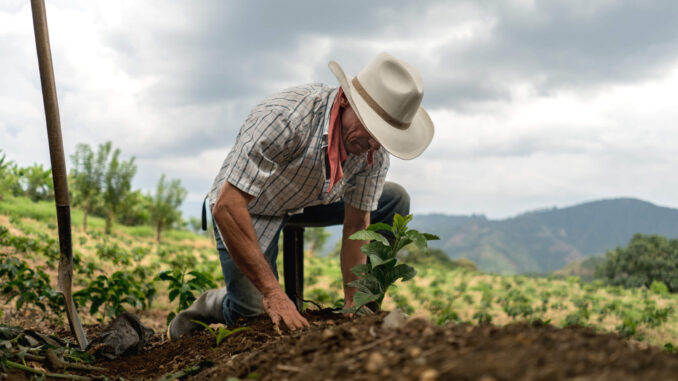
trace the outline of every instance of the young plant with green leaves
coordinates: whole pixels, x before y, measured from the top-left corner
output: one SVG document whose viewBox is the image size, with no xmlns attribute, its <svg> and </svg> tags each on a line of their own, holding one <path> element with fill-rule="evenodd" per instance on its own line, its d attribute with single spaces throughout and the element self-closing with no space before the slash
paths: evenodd
<svg viewBox="0 0 678 381">
<path fill-rule="evenodd" d="M 216 342 L 216 347 L 227 337 L 238 332 L 246 330 L 250 330 L 252 328 L 246 327 L 239 327 L 231 330 L 223 326 L 219 326 L 216 332 L 212 327 L 205 323 L 197 320 L 191 320 L 191 322 L 198 324 L 202 326 L 212 334 L 215 338 Z"/>
<path fill-rule="evenodd" d="M 187 308 L 196 300 L 196 296 L 205 291 L 212 288 L 216 288 L 216 284 L 209 273 L 193 270 L 186 273 L 186 268 L 175 267 L 174 269 L 161 271 L 157 276 L 157 280 L 168 281 L 169 298 L 170 302 L 174 301 L 178 296 L 179 300 L 179 305 L 175 312 L 171 312 L 167 317 L 167 324 L 176 316 L 176 312 L 179 312 Z M 190 280 L 187 275 L 191 276 Z"/>
<path fill-rule="evenodd" d="M 145 270 L 137 268 L 133 270 L 122 270 L 116 271 L 109 276 L 102 274 L 93 279 L 82 289 L 73 294 L 73 298 L 79 305 L 83 306 L 89 302 L 90 304 L 89 313 L 93 315 L 99 312 L 100 307 L 103 307 L 103 312 L 97 319 L 102 320 L 107 317 L 113 317 L 118 315 L 125 311 L 124 303 L 135 309 L 144 310 L 150 308 L 156 293 L 155 285 L 145 279 Z"/>
<path fill-rule="evenodd" d="M 416 275 L 416 269 L 406 264 L 399 264 L 397 255 L 407 244 L 413 244 L 423 252 L 428 252 L 427 240 L 438 240 L 437 236 L 408 228 L 407 224 L 412 220 L 412 215 L 402 216 L 396 213 L 394 217 L 393 226 L 383 223 L 372 224 L 365 229 L 352 234 L 349 238 L 355 240 L 367 240 L 371 242 L 362 246 L 361 250 L 366 254 L 369 262 L 354 267 L 351 271 L 361 279 L 350 282 L 349 286 L 357 288 L 354 297 L 354 306 L 345 310 L 347 312 L 357 312 L 369 303 L 375 303 L 379 310 L 387 291 L 397 280 L 408 281 Z M 391 237 L 390 241 L 380 232 L 384 232 Z"/>
</svg>

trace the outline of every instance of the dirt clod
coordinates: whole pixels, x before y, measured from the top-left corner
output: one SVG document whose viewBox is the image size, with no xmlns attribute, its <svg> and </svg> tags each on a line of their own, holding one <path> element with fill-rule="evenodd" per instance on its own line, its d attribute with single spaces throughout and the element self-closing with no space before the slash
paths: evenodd
<svg viewBox="0 0 678 381">
<path fill-rule="evenodd" d="M 384 366 L 385 362 L 384 356 L 377 352 L 372 352 L 369 356 L 366 363 L 365 368 L 367 372 L 372 373 L 376 373 L 381 370 Z"/>
<path fill-rule="evenodd" d="M 419 377 L 419 381 L 436 381 L 438 378 L 439 374 L 437 370 L 433 369 L 426 369 L 421 373 Z"/>
</svg>

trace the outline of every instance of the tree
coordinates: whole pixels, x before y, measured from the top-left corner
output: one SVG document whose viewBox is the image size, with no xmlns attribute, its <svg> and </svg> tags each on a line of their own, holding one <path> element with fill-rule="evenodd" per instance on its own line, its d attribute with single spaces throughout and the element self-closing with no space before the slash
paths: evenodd
<svg viewBox="0 0 678 381">
<path fill-rule="evenodd" d="M 135 158 L 133 157 L 127 161 L 120 161 L 120 149 L 115 149 L 107 166 L 103 179 L 103 203 L 105 210 L 105 230 L 106 234 L 110 234 L 113 222 L 121 208 L 121 204 L 131 189 L 131 182 L 136 172 Z M 109 141 L 102 146 L 110 153 L 111 142 Z M 103 149 L 100 144 L 100 150 Z"/>
<path fill-rule="evenodd" d="M 609 284 L 627 287 L 650 287 L 654 281 L 663 282 L 671 292 L 678 292 L 678 240 L 670 239 L 657 235 L 651 235 L 635 234 L 626 248 L 617 248 L 606 253 L 606 259 L 596 270 L 596 276 L 605 279 Z"/>
<path fill-rule="evenodd" d="M 314 256 L 317 252 L 321 252 L 327 240 L 332 234 L 323 227 L 318 227 L 316 228 L 306 228 L 304 232 L 304 242 L 308 249 L 309 255 Z"/>
<path fill-rule="evenodd" d="M 21 190 L 19 183 L 19 178 L 18 174 L 20 170 L 14 162 L 6 159 L 6 155 L 0 150 L 0 200 L 3 200 L 3 195 L 10 194 L 17 196 Z"/>
<path fill-rule="evenodd" d="M 155 197 L 154 195 L 150 215 L 150 219 L 156 230 L 156 241 L 160 242 L 162 230 L 181 220 L 181 213 L 178 209 L 187 195 L 186 189 L 182 187 L 179 179 L 175 179 L 168 182 L 165 181 L 165 174 L 163 174 L 158 182 Z"/>
<path fill-rule="evenodd" d="M 153 203 L 152 196 L 143 194 L 140 190 L 134 190 L 136 191 L 129 192 L 122 201 L 119 211 L 117 221 L 126 225 L 144 225 L 150 223 L 150 210 Z"/>
<path fill-rule="evenodd" d="M 101 205 L 101 196 L 103 185 L 103 179 L 106 167 L 106 162 L 111 150 L 111 145 L 109 141 L 106 144 L 100 145 L 96 156 L 88 144 L 77 144 L 76 151 L 71 157 L 73 163 L 73 167 L 71 171 L 71 180 L 73 201 L 74 205 L 80 206 L 83 211 L 83 230 L 87 231 L 87 221 L 88 213 L 93 211 Z"/>
<path fill-rule="evenodd" d="M 52 172 L 50 168 L 44 169 L 42 164 L 37 164 L 37 163 L 25 168 L 22 171 L 22 176 L 19 181 L 24 195 L 28 197 L 33 201 L 50 200 L 54 198 L 54 194 L 52 178 Z"/>
</svg>

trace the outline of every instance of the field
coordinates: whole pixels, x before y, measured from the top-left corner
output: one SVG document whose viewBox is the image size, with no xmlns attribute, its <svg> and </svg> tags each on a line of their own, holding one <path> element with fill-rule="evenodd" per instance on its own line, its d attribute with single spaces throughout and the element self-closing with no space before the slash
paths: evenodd
<svg viewBox="0 0 678 381">
<path fill-rule="evenodd" d="M 211 238 L 186 231 L 169 231 L 161 244 L 155 242 L 152 228 L 116 225 L 111 235 L 103 234 L 103 219 L 89 218 L 89 232 L 82 232 L 80 211 L 73 210 L 73 247 L 77 258 L 74 285 L 79 312 L 91 338 L 97 335 L 103 326 L 124 309 L 135 313 L 156 333 L 140 354 L 111 361 L 96 361 L 105 371 L 87 373 L 92 376 L 154 379 L 191 368 L 196 379 L 224 379 L 229 376 L 268 379 L 371 379 L 376 376 L 407 379 L 562 379 L 581 377 L 585 379 L 630 378 L 667 374 L 678 369 L 678 359 L 672 352 L 678 340 L 677 313 L 678 299 L 658 283 L 646 290 L 604 286 L 600 281 L 586 283 L 573 276 L 566 279 L 492 275 L 430 261 L 414 265 L 419 272 L 413 280 L 397 284 L 384 301 L 385 312 L 397 308 L 411 316 L 405 326 L 392 330 L 380 328 L 386 312 L 365 317 L 348 317 L 317 308 L 338 306 L 342 295 L 338 257 L 305 256 L 305 299 L 309 300 L 306 315 L 314 322 L 311 329 L 277 336 L 266 318 L 244 323 L 252 329 L 230 335 L 218 346 L 209 332 L 174 343 L 166 342 L 163 335 L 168 316 L 189 303 L 201 290 L 223 284 L 217 255 Z M 64 313 L 59 312 L 61 298 L 54 292 L 59 254 L 53 205 L 49 203 L 34 203 L 22 198 L 0 200 L 0 277 L 3 293 L 1 323 L 68 336 Z M 12 376 L 28 374 L 12 369 Z"/>
</svg>

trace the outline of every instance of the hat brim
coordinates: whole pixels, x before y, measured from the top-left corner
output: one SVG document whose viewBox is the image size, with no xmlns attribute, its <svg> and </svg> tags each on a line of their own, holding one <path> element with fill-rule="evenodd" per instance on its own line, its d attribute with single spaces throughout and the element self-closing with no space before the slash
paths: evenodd
<svg viewBox="0 0 678 381">
<path fill-rule="evenodd" d="M 431 142 L 434 134 L 434 125 L 425 109 L 421 106 L 415 115 L 411 124 L 407 129 L 401 129 L 394 127 L 380 117 L 367 103 L 360 95 L 353 96 L 357 93 L 339 64 L 334 61 L 330 61 L 328 66 L 339 82 L 351 106 L 362 123 L 370 134 L 391 154 L 403 160 L 411 160 L 421 155 Z"/>
</svg>

